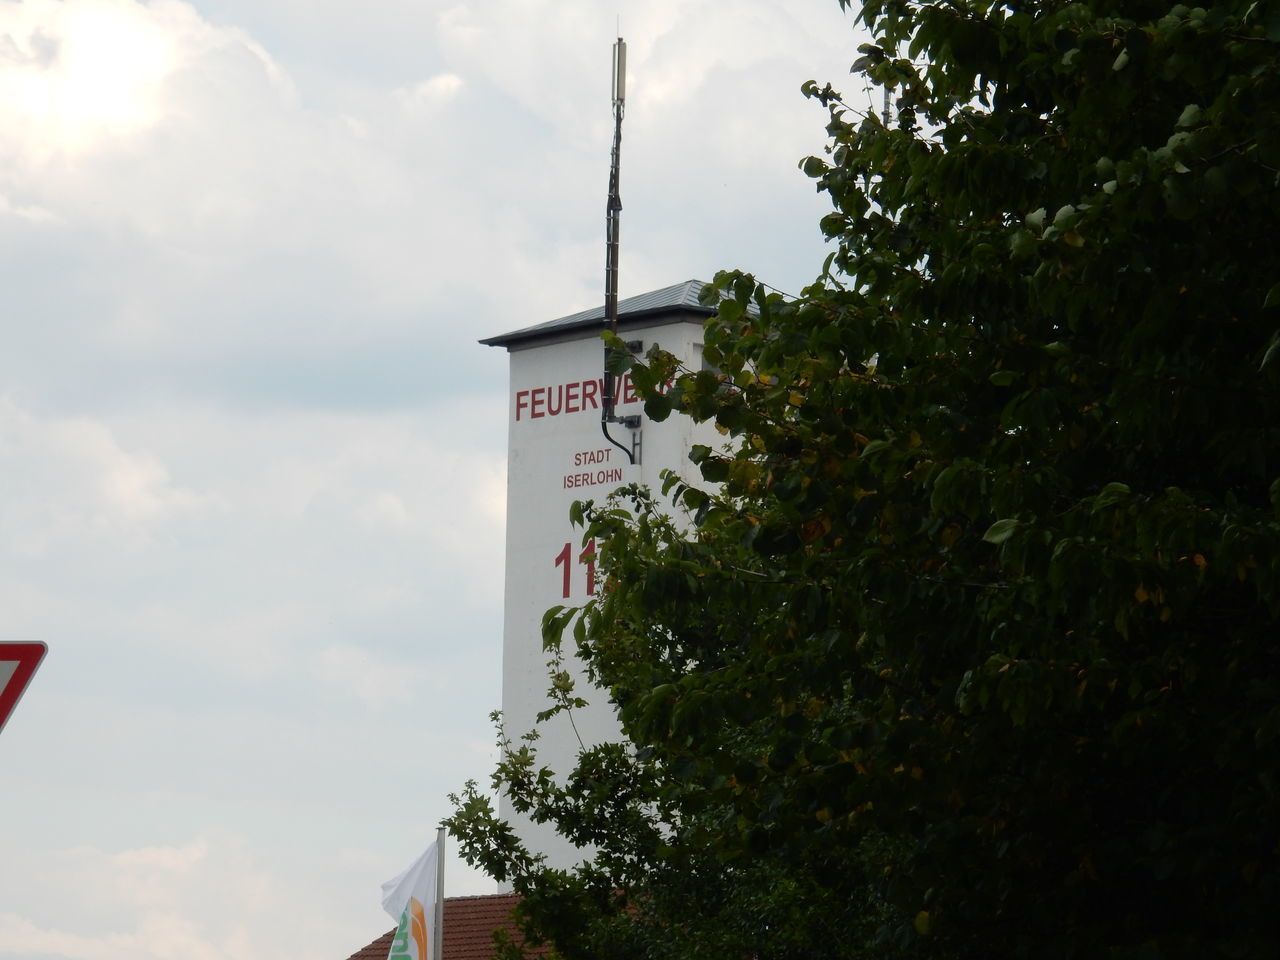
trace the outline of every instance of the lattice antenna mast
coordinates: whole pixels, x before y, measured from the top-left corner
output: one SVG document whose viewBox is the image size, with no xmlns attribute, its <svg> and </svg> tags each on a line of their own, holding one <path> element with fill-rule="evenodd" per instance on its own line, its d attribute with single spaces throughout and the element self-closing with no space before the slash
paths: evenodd
<svg viewBox="0 0 1280 960">
<path fill-rule="evenodd" d="M 605 322 L 616 337 L 618 329 L 618 279 L 620 215 L 622 208 L 620 196 L 620 155 L 622 124 L 625 107 L 626 43 L 619 36 L 613 48 L 612 101 L 614 117 L 614 127 L 606 217 L 605 316 Z M 606 361 L 603 380 L 602 430 L 606 439 L 626 452 L 631 462 L 635 463 L 634 452 L 610 436 L 608 428 L 610 423 L 625 423 L 629 426 L 637 425 L 630 422 L 633 418 L 620 418 L 616 416 L 616 377 L 608 368 L 608 352 L 606 348 Z"/>
</svg>

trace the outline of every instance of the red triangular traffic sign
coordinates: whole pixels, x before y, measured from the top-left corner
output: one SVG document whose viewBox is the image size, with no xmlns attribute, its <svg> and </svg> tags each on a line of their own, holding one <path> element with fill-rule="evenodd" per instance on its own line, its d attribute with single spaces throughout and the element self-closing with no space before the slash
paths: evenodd
<svg viewBox="0 0 1280 960">
<path fill-rule="evenodd" d="M 0 727 L 1 731 L 48 649 L 47 644 L 38 641 L 0 642 Z"/>
</svg>

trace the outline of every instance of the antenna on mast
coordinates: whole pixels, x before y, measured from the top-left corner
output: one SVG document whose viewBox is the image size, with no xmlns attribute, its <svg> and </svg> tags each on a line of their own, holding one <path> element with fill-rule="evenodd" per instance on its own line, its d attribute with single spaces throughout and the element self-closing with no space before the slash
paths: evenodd
<svg viewBox="0 0 1280 960">
<path fill-rule="evenodd" d="M 619 36 L 613 48 L 612 99 L 614 118 L 614 129 L 606 217 L 605 316 L 605 322 L 616 337 L 618 329 L 618 274 L 620 214 L 622 207 L 619 190 L 621 133 L 625 104 L 626 42 Z M 616 398 L 616 377 L 608 368 L 608 350 L 606 346 L 602 406 L 602 431 L 606 439 L 626 453 L 631 463 L 635 463 L 635 453 L 609 434 L 609 423 L 620 423 L 633 429 L 639 426 L 639 417 L 619 417 L 615 416 Z"/>
</svg>

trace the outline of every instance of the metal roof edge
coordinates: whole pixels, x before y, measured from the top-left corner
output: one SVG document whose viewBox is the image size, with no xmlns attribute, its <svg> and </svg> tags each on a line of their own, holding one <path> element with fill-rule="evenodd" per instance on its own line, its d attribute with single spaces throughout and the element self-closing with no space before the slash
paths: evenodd
<svg viewBox="0 0 1280 960">
<path fill-rule="evenodd" d="M 716 313 L 716 309 L 702 305 L 697 298 L 705 283 L 697 280 L 690 280 L 627 298 L 619 302 L 618 323 L 630 325 L 643 320 L 651 321 L 664 316 L 672 317 L 666 322 L 697 322 Z M 555 338 L 563 339 L 565 334 L 577 334 L 584 330 L 605 329 L 606 322 L 602 305 L 539 324 L 479 340 L 482 345 L 507 347 Z"/>
<path fill-rule="evenodd" d="M 501 346 L 513 352 L 580 340 L 586 335 L 597 334 L 607 329 L 607 323 L 597 320 L 570 327 L 563 327 L 524 336 L 505 336 L 477 342 L 490 346 Z M 619 333 L 623 335 L 640 328 L 662 327 L 685 323 L 694 324 L 700 327 L 714 312 L 684 308 L 673 310 L 636 313 L 619 319 Z"/>
</svg>

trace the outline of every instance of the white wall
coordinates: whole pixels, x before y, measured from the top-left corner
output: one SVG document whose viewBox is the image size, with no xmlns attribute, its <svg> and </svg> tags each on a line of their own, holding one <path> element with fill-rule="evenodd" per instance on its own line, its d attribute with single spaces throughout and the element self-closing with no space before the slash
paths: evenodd
<svg viewBox="0 0 1280 960">
<path fill-rule="evenodd" d="M 639 463 L 632 467 L 623 451 L 610 445 L 602 435 L 597 381 L 602 377 L 603 347 L 597 330 L 587 330 L 577 340 L 512 351 L 508 411 L 509 435 L 502 705 L 506 735 L 514 741 L 535 726 L 536 713 L 547 708 L 548 677 L 540 630 L 543 613 L 555 604 L 579 605 L 588 599 L 588 566 L 580 561 L 582 531 L 569 523 L 569 509 L 574 500 L 601 500 L 622 483 L 640 482 L 660 491 L 660 470 L 670 468 L 697 477 L 685 454 L 693 442 L 714 443 L 718 435 L 707 424 L 698 427 L 678 413 L 658 424 L 643 417 L 643 404 L 621 383 L 618 389 L 617 415 L 641 414 Z M 590 687 L 574 664 L 579 694 L 593 703 L 589 709 L 573 712 L 577 735 L 563 714 L 538 728 L 540 761 L 561 774 L 572 767 L 579 748 L 578 735 L 586 746 L 621 737 L 605 694 Z M 655 342 L 695 369 L 700 363 L 701 325 L 683 322 L 654 327 L 625 329 L 624 338 L 642 340 L 645 351 Z M 553 866 L 569 867 L 585 856 L 549 830 L 516 816 L 504 798 L 500 808 L 534 850 L 546 853 Z M 633 432 L 615 423 L 609 433 L 630 446 Z"/>
</svg>

